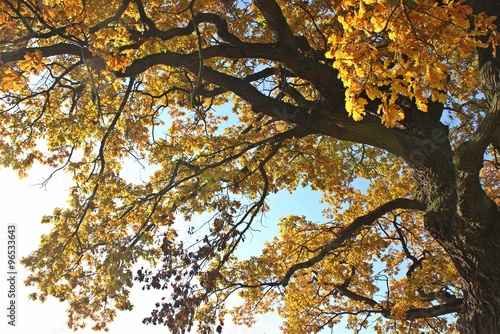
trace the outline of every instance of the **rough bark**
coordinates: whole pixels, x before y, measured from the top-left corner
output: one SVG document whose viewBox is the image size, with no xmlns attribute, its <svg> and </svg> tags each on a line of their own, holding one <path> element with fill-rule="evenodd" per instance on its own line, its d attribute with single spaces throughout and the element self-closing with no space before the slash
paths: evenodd
<svg viewBox="0 0 500 334">
<path fill-rule="evenodd" d="M 455 152 L 456 184 L 457 199 L 456 212 L 451 221 L 452 232 L 449 236 L 433 233 L 434 237 L 440 242 L 453 260 L 463 280 L 464 301 L 462 309 L 459 314 L 458 329 L 462 334 L 483 333 L 500 333 L 500 266 L 500 212 L 496 204 L 486 195 L 481 186 L 479 178 L 479 172 L 482 167 L 483 155 L 488 146 L 492 144 L 498 148 L 496 144 L 500 131 L 500 61 L 492 56 L 491 50 L 479 50 L 481 73 L 481 86 L 489 105 L 485 121 L 479 127 L 475 134 Z M 477 13 L 485 12 L 500 19 L 500 6 L 497 1 L 483 1 L 469 0 L 469 4 Z M 434 232 L 439 221 L 429 221 L 430 232 Z M 496 23 L 500 23 L 497 18 Z"/>
<path fill-rule="evenodd" d="M 464 299 L 461 310 L 458 314 L 458 329 L 462 334 L 483 333 L 500 333 L 500 269 L 498 265 L 500 258 L 500 215 L 494 203 L 489 203 L 487 212 L 482 204 L 472 208 L 469 203 L 483 194 L 473 194 L 472 188 L 480 188 L 475 185 L 470 184 L 466 174 L 457 167 L 455 172 L 451 169 L 452 161 L 448 159 L 447 164 L 448 168 L 442 168 L 446 161 L 436 162 L 430 166 L 416 166 L 415 171 L 420 188 L 420 192 L 429 209 L 425 216 L 425 223 L 426 227 L 435 239 L 446 251 L 454 263 L 463 280 Z M 448 169 L 449 174 L 442 173 Z M 476 201 L 481 203 L 484 199 Z"/>
</svg>

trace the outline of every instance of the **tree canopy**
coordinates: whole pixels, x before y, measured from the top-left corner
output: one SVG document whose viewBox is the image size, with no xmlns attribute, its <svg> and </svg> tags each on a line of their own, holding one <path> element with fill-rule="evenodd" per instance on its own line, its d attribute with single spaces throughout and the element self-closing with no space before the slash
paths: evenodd
<svg viewBox="0 0 500 334">
<path fill-rule="evenodd" d="M 370 326 L 379 333 L 437 333 L 500 333 L 500 192 L 499 188 L 500 110 L 500 63 L 498 58 L 500 6 L 494 1 L 468 0 L 240 0 L 177 0 L 0 0 L 0 151 L 2 165 L 16 169 L 22 177 L 38 162 L 74 176 L 68 205 L 42 218 L 43 223 L 53 225 L 51 233 L 42 237 L 39 247 L 21 262 L 31 271 L 26 283 L 38 289 L 30 297 L 44 301 L 49 295 L 69 303 L 68 326 L 77 330 L 89 323 L 97 330 L 105 329 L 119 310 L 132 310 L 128 291 L 135 282 L 160 291 L 157 307 L 144 322 L 167 325 L 172 332 L 220 333 L 229 315 L 234 322 L 251 326 L 254 314 L 276 311 L 284 318 L 283 333 L 314 333 L 335 325 L 344 317 L 355 332 Z M 322 193 L 325 219 L 319 223 L 300 215 L 281 218 L 278 235 L 252 256 L 243 258 L 236 253 L 270 208 L 266 197 L 282 190 L 292 191 L 305 186 Z M 139 181 L 125 178 L 122 166 L 133 161 L 153 172 Z M 236 294 L 242 298 L 242 305 L 226 307 L 227 299 Z M 366 192 L 353 186 L 359 178 L 368 181 Z M 134 271 L 138 262 L 147 260 L 149 267 Z"/>
</svg>

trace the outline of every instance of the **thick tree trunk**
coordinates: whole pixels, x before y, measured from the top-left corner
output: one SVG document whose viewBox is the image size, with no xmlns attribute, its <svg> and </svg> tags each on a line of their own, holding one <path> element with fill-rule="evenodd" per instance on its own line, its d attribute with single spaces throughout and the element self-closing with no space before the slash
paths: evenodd
<svg viewBox="0 0 500 334">
<path fill-rule="evenodd" d="M 452 222 L 453 229 L 449 235 L 435 235 L 436 239 L 441 243 L 452 259 L 463 280 L 462 287 L 464 294 L 462 309 L 458 316 L 457 329 L 463 334 L 479 334 L 500 333 L 500 228 L 500 215 L 496 214 L 490 217 L 486 224 L 484 220 L 466 220 L 456 215 Z"/>
<path fill-rule="evenodd" d="M 461 334 L 483 334 L 500 333 L 500 216 L 497 211 L 486 222 L 482 219 L 475 220 L 463 219 L 452 205 L 453 200 L 448 200 L 447 204 L 427 213 L 425 219 L 426 227 L 437 241 L 450 256 L 463 280 L 462 287 L 464 294 L 462 309 L 459 313 L 457 327 Z M 426 184 L 427 189 L 433 188 Z M 440 188 L 435 188 L 438 192 Z"/>
<path fill-rule="evenodd" d="M 464 302 L 458 320 L 458 328 L 461 334 L 479 334 L 500 333 L 500 234 L 499 229 L 500 215 L 492 216 L 488 226 L 484 226 L 482 221 L 478 222 L 461 220 L 462 229 L 456 231 L 451 239 L 443 243 L 443 245 L 454 262 L 463 280 Z"/>
<path fill-rule="evenodd" d="M 425 227 L 450 256 L 463 280 L 462 287 L 464 294 L 462 308 L 458 315 L 457 329 L 463 334 L 485 334 L 500 333 L 500 209 L 486 194 L 480 185 L 479 174 L 483 161 L 483 153 L 489 142 L 481 137 L 491 138 L 491 134 L 500 131 L 500 126 L 492 130 L 491 125 L 495 125 L 500 111 L 494 106 L 490 112 L 490 120 L 486 123 L 487 131 L 465 143 L 452 157 L 452 149 L 447 141 L 431 143 L 434 149 L 427 153 L 421 161 L 412 161 L 420 191 L 420 199 L 427 204 L 428 211 L 425 216 Z"/>
<path fill-rule="evenodd" d="M 493 57 L 493 49 L 478 49 L 482 75 L 480 79 L 483 92 L 489 105 L 485 119 L 476 132 L 455 153 L 451 160 L 447 156 L 433 157 L 430 165 L 415 166 L 422 195 L 430 209 L 425 218 L 426 227 L 450 256 L 463 280 L 462 288 L 464 293 L 462 308 L 458 315 L 457 329 L 463 334 L 489 334 L 500 333 L 500 208 L 485 193 L 480 183 L 479 174 L 483 164 L 483 156 L 489 144 L 500 150 L 500 60 Z M 485 13 L 490 16 L 497 16 L 495 24 L 500 25 L 500 6 L 497 1 L 487 0 L 465 0 L 478 13 Z M 438 174 L 438 170 L 446 170 L 450 175 Z M 447 147 L 441 147 L 449 152 Z M 500 51 L 497 46 L 497 55 Z"/>
<path fill-rule="evenodd" d="M 451 238 L 442 244 L 453 260 L 463 280 L 464 302 L 462 310 L 459 315 L 458 327 L 461 334 L 500 333 L 500 213 L 498 208 L 479 186 L 479 177 L 475 176 L 473 182 L 466 177 L 458 180 L 458 201 L 457 212 L 460 216 L 455 220 L 453 233 Z"/>
<path fill-rule="evenodd" d="M 474 260 L 482 262 L 477 264 L 471 263 L 472 265 L 460 268 L 461 275 L 464 280 L 464 304 L 460 313 L 457 326 L 461 334 L 479 334 L 500 333 L 500 269 L 498 264 L 500 262 L 498 241 L 495 249 L 491 249 L 484 242 L 481 246 L 482 250 L 478 249 L 478 253 L 484 253 L 481 255 L 486 255 L 486 259 L 477 257 Z M 484 254 L 485 250 L 487 254 Z"/>
</svg>

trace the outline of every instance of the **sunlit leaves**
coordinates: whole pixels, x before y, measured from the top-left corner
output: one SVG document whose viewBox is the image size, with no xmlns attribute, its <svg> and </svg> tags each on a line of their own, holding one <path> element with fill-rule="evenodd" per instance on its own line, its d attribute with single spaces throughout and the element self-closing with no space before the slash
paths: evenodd
<svg viewBox="0 0 500 334">
<path fill-rule="evenodd" d="M 4 68 L 2 72 L 1 87 L 3 91 L 15 90 L 15 91 L 19 90 L 23 88 L 25 84 L 19 72 L 16 71 L 10 68 Z"/>
<path fill-rule="evenodd" d="M 489 32 L 493 29 L 492 20 L 482 15 L 472 16 L 472 10 L 460 1 L 449 1 L 444 4 L 434 1 L 341 1 L 341 8 L 336 13 L 338 21 L 342 24 L 329 38 L 330 50 L 328 55 L 334 59 L 334 67 L 338 69 L 346 88 L 347 110 L 356 121 L 362 119 L 367 101 L 359 96 L 365 89 L 370 99 L 382 98 L 383 102 L 379 108 L 384 124 L 391 127 L 404 118 L 404 114 L 394 105 L 400 95 L 415 99 L 418 109 L 426 113 L 428 100 L 443 102 L 447 100 L 444 92 L 448 92 L 458 99 L 465 100 L 472 97 L 476 91 L 475 81 L 478 75 L 475 54 L 476 47 L 487 47 L 479 37 L 489 35 L 489 43 L 493 44 L 498 36 Z M 471 20 L 475 21 L 471 29 Z"/>
</svg>

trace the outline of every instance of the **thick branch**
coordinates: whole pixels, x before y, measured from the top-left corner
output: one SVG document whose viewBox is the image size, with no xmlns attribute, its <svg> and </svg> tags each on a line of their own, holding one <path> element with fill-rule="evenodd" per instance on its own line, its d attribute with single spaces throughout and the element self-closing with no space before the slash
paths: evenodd
<svg viewBox="0 0 500 334">
<path fill-rule="evenodd" d="M 267 96 L 262 93 L 245 79 L 242 79 L 222 73 L 205 66 L 202 71 L 204 80 L 208 81 L 236 94 L 246 101 L 251 104 L 254 111 L 263 113 L 288 122 L 297 124 L 300 123 L 299 116 L 305 114 L 303 109 Z M 170 52 L 166 52 L 162 54 L 157 54 L 145 57 L 134 62 L 122 75 L 127 76 L 142 72 L 155 65 L 161 64 L 178 67 L 183 67 L 193 73 L 198 73 L 199 62 L 197 53 L 185 55 Z M 218 52 L 218 46 L 204 50 L 204 54 L 205 58 L 209 58 Z"/>
<path fill-rule="evenodd" d="M 488 197 L 482 188 L 479 175 L 483 165 L 484 155 L 489 145 L 492 144 L 498 149 L 500 142 L 500 63 L 496 60 L 491 60 L 482 65 L 480 82 L 481 80 L 482 90 L 488 103 L 488 109 L 486 112 L 486 116 L 475 132 L 470 137 L 470 139 L 465 142 L 456 150 L 454 162 L 459 174 L 459 204 L 463 217 L 467 218 L 480 219 L 488 221 L 491 216 L 498 214 L 496 205 L 492 199 Z"/>
<path fill-rule="evenodd" d="M 270 116 L 290 123 L 303 125 L 307 124 L 308 113 L 306 109 L 294 106 L 294 105 L 280 101 L 276 99 L 265 95 L 252 85 L 244 80 L 207 68 L 204 72 L 204 78 L 213 83 L 232 91 L 234 93 L 246 101 L 251 104 L 253 110 L 258 113 L 262 113 Z"/>
<path fill-rule="evenodd" d="M 398 198 L 383 204 L 365 215 L 357 218 L 348 226 L 341 231 L 333 241 L 323 247 L 320 253 L 305 262 L 298 263 L 290 267 L 280 282 L 282 286 L 286 286 L 295 272 L 299 270 L 311 267 L 322 260 L 332 251 L 340 247 L 349 239 L 355 236 L 361 228 L 372 224 L 384 215 L 396 209 L 404 209 L 425 210 L 426 205 L 418 201 L 404 198 Z"/>
<path fill-rule="evenodd" d="M 269 67 L 266 68 L 262 70 L 251 74 L 244 77 L 242 80 L 248 83 L 253 82 L 267 78 L 272 76 L 276 73 L 276 69 Z M 205 97 L 212 97 L 228 92 L 229 90 L 222 87 L 218 87 L 211 90 L 200 90 L 199 94 Z"/>
<path fill-rule="evenodd" d="M 305 62 L 301 62 L 302 67 L 289 60 L 289 51 L 271 44 L 251 43 L 245 43 L 236 48 L 226 44 L 208 47 L 203 50 L 204 59 L 216 58 L 220 57 L 230 59 L 251 58 L 255 59 L 259 58 L 273 60 L 290 66 L 294 74 L 312 82 L 317 87 L 324 87 L 328 92 L 328 100 L 320 113 L 312 113 L 310 108 L 300 108 L 277 100 L 263 94 L 256 88 L 244 80 L 217 71 L 206 67 L 203 70 L 203 79 L 233 92 L 252 105 L 254 110 L 291 123 L 310 126 L 316 132 L 331 136 L 339 139 L 367 144 L 384 149 L 404 158 L 408 158 L 411 153 L 416 150 L 419 143 L 415 138 L 412 143 L 410 136 L 397 129 L 388 129 L 381 123 L 379 118 L 371 115 L 366 115 L 363 122 L 357 122 L 347 115 L 344 108 L 345 100 L 343 88 L 336 87 L 341 85 L 331 69 L 310 69 Z M 176 67 L 184 67 L 194 74 L 198 73 L 199 59 L 198 51 L 188 54 L 166 52 L 159 54 L 155 54 L 136 60 L 122 73 L 117 73 L 118 76 L 134 76 L 156 65 L 161 64 Z M 326 65 L 315 63 L 321 67 Z"/>
<path fill-rule="evenodd" d="M 295 39 L 293 34 L 278 4 L 273 0 L 254 0 L 254 4 L 261 12 L 265 18 L 269 26 L 276 36 L 278 43 L 285 46 L 291 47 L 295 49 Z"/>
<path fill-rule="evenodd" d="M 478 48 L 479 60 L 481 75 L 479 82 L 489 105 L 485 118 L 473 135 L 456 150 L 455 159 L 455 164 L 459 173 L 459 204 L 462 215 L 467 218 L 488 220 L 492 215 L 498 214 L 495 203 L 485 193 L 482 188 L 478 174 L 483 166 L 483 157 L 488 146 L 492 143 L 497 149 L 500 145 L 500 61 L 494 57 L 492 47 L 486 48 Z M 494 23 L 500 26 L 500 7 L 497 1 L 467 0 L 467 4 L 472 7 L 475 13 L 485 13 L 489 16 L 496 17 Z M 496 49 L 497 55 L 500 51 L 500 46 L 496 45 Z M 482 40 L 486 42 L 487 36 Z"/>
<path fill-rule="evenodd" d="M 81 56 L 83 52 L 86 59 L 92 58 L 93 56 L 88 50 L 77 45 L 65 43 L 59 43 L 54 45 L 42 47 L 30 48 L 24 48 L 14 51 L 0 52 L 0 60 L 2 64 L 22 60 L 27 53 L 31 53 L 39 50 L 44 58 L 62 55 L 68 55 Z"/>
<path fill-rule="evenodd" d="M 349 117 L 344 108 L 344 100 L 334 105 L 344 112 L 335 112 L 331 111 L 328 115 L 324 115 L 329 111 L 325 110 L 322 114 L 316 116 L 314 122 L 314 126 L 319 133 L 333 137 L 337 139 L 369 145 L 385 150 L 408 161 L 411 160 L 412 153 L 418 150 L 424 152 L 427 150 L 417 138 L 406 132 L 396 128 L 388 128 L 382 124 L 379 118 L 370 114 L 365 115 L 363 120 L 359 122 Z M 327 106 L 331 109 L 331 105 Z"/>
<path fill-rule="evenodd" d="M 96 32 L 99 30 L 107 27 L 112 23 L 120 19 L 123 14 L 129 5 L 130 4 L 130 0 L 123 0 L 122 4 L 119 7 L 114 15 L 107 18 L 93 27 L 89 29 L 89 32 L 92 33 Z"/>
<path fill-rule="evenodd" d="M 218 36 L 225 42 L 235 46 L 242 44 L 242 41 L 237 37 L 229 32 L 227 21 L 218 15 L 211 13 L 197 13 L 191 21 L 184 27 L 178 27 L 163 31 L 157 28 L 153 21 L 148 17 L 147 17 L 141 2 L 139 1 L 134 1 L 140 5 L 138 6 L 141 19 L 148 27 L 148 32 L 132 34 L 134 38 L 138 39 L 141 37 L 155 37 L 166 41 L 178 37 L 187 36 L 195 32 L 195 24 L 206 23 L 211 23 L 216 26 Z"/>
<path fill-rule="evenodd" d="M 473 170 L 477 172 L 482 168 L 483 159 L 483 155 L 489 144 L 498 143 L 500 136 L 500 64 L 491 61 L 483 65 L 481 72 L 481 83 L 489 105 L 485 118 L 471 137 L 458 148 L 457 153 L 458 165 L 459 169 Z"/>
<path fill-rule="evenodd" d="M 421 318 L 429 318 L 436 317 L 452 313 L 459 312 L 461 308 L 463 300 L 460 298 L 455 298 L 447 303 L 425 308 L 417 308 L 411 309 L 406 312 L 406 320 L 410 321 Z M 393 317 L 390 311 L 386 309 L 383 309 L 381 305 L 373 299 L 354 292 L 348 289 L 347 284 L 336 287 L 337 291 L 343 295 L 353 300 L 365 303 L 374 309 L 382 308 L 381 314 L 388 319 L 392 319 Z"/>
<path fill-rule="evenodd" d="M 439 305 L 428 308 L 421 308 L 411 309 L 407 312 L 406 317 L 407 320 L 413 320 L 421 318 L 429 318 L 436 317 L 452 313 L 459 312 L 461 308 L 463 300 L 459 298 L 454 301 L 449 303 Z"/>
<path fill-rule="evenodd" d="M 370 298 L 356 293 L 348 289 L 348 287 L 342 285 L 336 287 L 336 290 L 342 294 L 350 299 L 361 302 L 365 303 L 373 308 L 380 307 L 380 305 L 374 300 Z"/>
<path fill-rule="evenodd" d="M 411 137 L 396 129 L 389 129 L 382 125 L 379 118 L 371 115 L 366 115 L 363 122 L 357 122 L 348 116 L 344 108 L 344 92 L 332 68 L 324 69 L 325 65 L 316 63 L 320 68 L 311 68 L 307 61 L 295 63 L 289 60 L 289 51 L 271 44 L 253 43 L 245 43 L 237 47 L 233 47 L 227 44 L 208 47 L 203 50 L 204 59 L 218 58 L 239 59 L 239 58 L 268 59 L 290 66 L 291 73 L 310 81 L 317 87 L 322 87 L 329 94 L 325 106 L 314 107 L 325 109 L 314 114 L 310 108 L 300 108 L 272 98 L 263 94 L 246 79 L 242 79 L 218 72 L 209 68 L 203 68 L 203 80 L 213 83 L 227 91 L 232 91 L 253 106 L 254 110 L 291 123 L 305 125 L 310 128 L 314 128 L 313 132 L 329 135 L 339 139 L 367 144 L 384 149 L 406 159 L 417 147 L 419 142 L 411 141 Z M 181 54 L 167 51 L 163 53 L 150 55 L 136 60 L 123 72 L 114 73 L 118 76 L 133 77 L 159 64 L 175 67 L 183 67 L 197 75 L 199 67 L 199 53 Z M 74 55 L 79 57 L 83 56 L 88 60 L 92 59 L 103 60 L 92 55 L 87 49 L 71 44 L 61 43 L 51 46 L 39 48 L 44 58 L 59 55 Z M 15 51 L 1 53 L 1 59 L 3 63 L 15 61 L 23 58 L 26 53 L 35 51 L 32 47 Z"/>
</svg>

